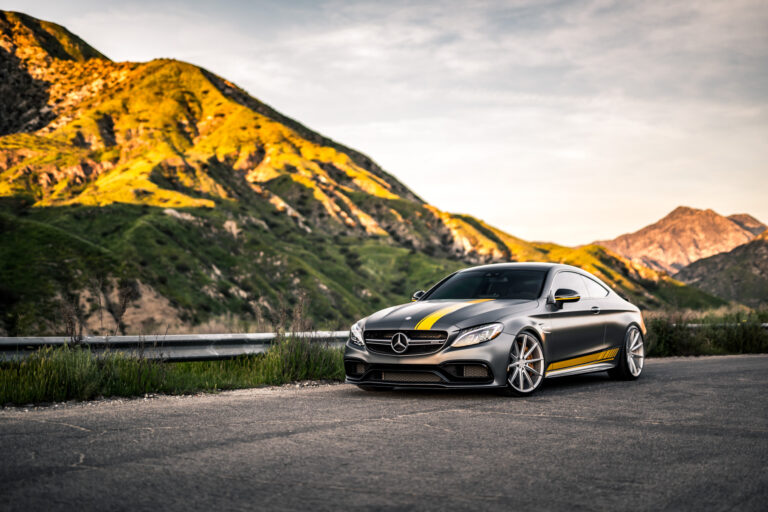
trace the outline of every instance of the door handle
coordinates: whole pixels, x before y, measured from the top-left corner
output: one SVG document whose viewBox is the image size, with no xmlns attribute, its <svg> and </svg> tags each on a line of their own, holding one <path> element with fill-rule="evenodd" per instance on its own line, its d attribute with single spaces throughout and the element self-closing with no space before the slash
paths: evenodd
<svg viewBox="0 0 768 512">
<path fill-rule="evenodd" d="M 598 306 L 594 306 L 590 308 L 593 314 L 598 314 L 600 313 L 600 309 Z"/>
</svg>

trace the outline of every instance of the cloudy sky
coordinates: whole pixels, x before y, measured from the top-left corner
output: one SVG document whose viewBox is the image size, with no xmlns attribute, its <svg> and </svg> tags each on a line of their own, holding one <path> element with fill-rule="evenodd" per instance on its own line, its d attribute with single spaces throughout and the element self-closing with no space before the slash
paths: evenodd
<svg viewBox="0 0 768 512">
<path fill-rule="evenodd" d="M 429 202 L 447 211 L 473 214 L 521 238 L 579 244 L 636 230 L 682 204 L 727 213 L 748 212 L 768 223 L 768 2 L 747 0 L 680 2 L 574 1 L 314 2 L 89 0 L 5 1 L 3 7 L 63 24 L 114 60 L 144 60 L 169 56 L 201 65 L 238 83 L 256 97 L 315 130 L 366 153 Z"/>
</svg>

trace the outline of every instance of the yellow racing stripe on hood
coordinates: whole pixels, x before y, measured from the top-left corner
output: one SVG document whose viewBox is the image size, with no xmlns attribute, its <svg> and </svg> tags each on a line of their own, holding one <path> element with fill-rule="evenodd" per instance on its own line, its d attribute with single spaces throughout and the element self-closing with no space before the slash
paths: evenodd
<svg viewBox="0 0 768 512">
<path fill-rule="evenodd" d="M 428 315 L 418 322 L 415 327 L 416 330 L 429 330 L 438 320 L 447 315 L 458 310 L 473 304 L 489 301 L 495 299 L 477 299 L 479 300 L 474 300 L 463 303 L 455 304 L 442 308 Z"/>
</svg>

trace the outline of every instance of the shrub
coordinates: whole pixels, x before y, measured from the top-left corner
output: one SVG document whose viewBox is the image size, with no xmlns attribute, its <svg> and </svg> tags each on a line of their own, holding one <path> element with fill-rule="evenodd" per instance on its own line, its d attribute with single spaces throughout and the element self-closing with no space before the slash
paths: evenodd
<svg viewBox="0 0 768 512">
<path fill-rule="evenodd" d="M 648 355 L 656 357 L 753 353 L 768 353 L 768 331 L 761 326 L 761 316 L 751 313 L 737 313 L 716 317 L 703 317 L 699 318 L 683 315 L 661 316 L 647 320 L 648 334 Z"/>
</svg>

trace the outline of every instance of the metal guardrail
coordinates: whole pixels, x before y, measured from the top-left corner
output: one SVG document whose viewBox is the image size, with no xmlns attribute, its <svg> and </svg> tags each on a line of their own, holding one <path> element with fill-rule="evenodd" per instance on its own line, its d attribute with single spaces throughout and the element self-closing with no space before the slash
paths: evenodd
<svg viewBox="0 0 768 512">
<path fill-rule="evenodd" d="M 137 336 L 86 336 L 78 340 L 66 336 L 50 337 L 0 337 L 0 361 L 9 361 L 23 359 L 38 349 L 48 346 L 77 345 L 86 347 L 96 353 L 115 351 L 148 359 L 174 361 L 195 361 L 228 359 L 243 355 L 256 354 L 265 352 L 278 335 L 274 333 L 246 333 L 242 334 L 180 334 Z M 298 337 L 325 342 L 334 347 L 341 347 L 349 335 L 349 331 L 318 331 L 309 332 L 285 333 L 291 337 Z"/>
<path fill-rule="evenodd" d="M 278 335 L 274 333 L 245 333 L 243 334 L 181 334 L 137 336 L 87 336 L 75 341 L 70 337 L 0 337 L 0 361 L 7 361 L 23 359 L 33 352 L 45 346 L 58 346 L 72 344 L 84 346 L 97 353 L 116 351 L 149 359 L 173 361 L 195 361 L 228 359 L 243 355 L 264 353 Z M 310 332 L 285 333 L 290 336 L 308 338 L 312 340 L 323 341 L 334 347 L 341 347 L 349 335 L 349 331 L 318 331 Z M 686 324 L 686 328 L 697 329 L 713 324 Z M 719 327 L 728 327 L 736 324 L 714 324 Z M 764 323 L 761 327 L 768 330 L 768 323 Z"/>
<path fill-rule="evenodd" d="M 685 328 L 696 329 L 710 327 L 720 327 L 718 328 L 727 327 L 732 327 L 740 324 L 728 323 L 721 323 L 717 324 L 709 323 L 699 323 L 697 324 L 685 324 Z M 768 329 L 768 323 L 763 323 L 759 325 L 764 329 Z"/>
</svg>

